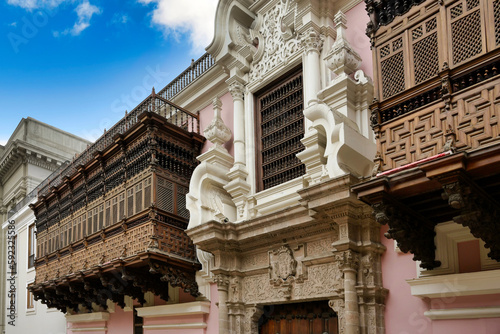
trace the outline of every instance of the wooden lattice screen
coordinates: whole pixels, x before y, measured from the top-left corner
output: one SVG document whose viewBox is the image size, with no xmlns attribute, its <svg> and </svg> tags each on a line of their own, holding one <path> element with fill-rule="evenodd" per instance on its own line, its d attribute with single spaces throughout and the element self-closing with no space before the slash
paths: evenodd
<svg viewBox="0 0 500 334">
<path fill-rule="evenodd" d="M 436 75 L 437 75 L 439 69 L 438 48 L 437 23 L 437 18 L 434 17 L 417 26 L 411 30 L 411 36 L 413 49 L 414 69 L 414 76 L 415 84 L 418 84 Z"/>
<path fill-rule="evenodd" d="M 402 37 L 398 37 L 379 48 L 379 55 L 381 70 L 382 89 L 383 99 L 388 98 L 404 90 L 405 88 L 404 59 L 403 46 L 404 46 Z"/>
<path fill-rule="evenodd" d="M 261 191 L 301 176 L 305 173 L 305 167 L 295 154 L 305 149 L 300 141 L 303 137 L 304 133 L 303 98 L 303 87 L 302 70 L 294 72 L 261 94 L 257 95 L 257 124 L 260 124 L 257 136 L 257 147 L 261 153 L 257 157 L 257 169 L 260 174 L 258 185 Z"/>
<path fill-rule="evenodd" d="M 449 69 L 453 71 L 462 71 L 470 61 L 481 62 L 484 55 L 496 49 L 500 44 L 500 0 L 455 0 L 440 6 L 434 3 L 426 7 L 426 12 L 417 12 L 411 15 L 406 19 L 387 28 L 383 27 L 378 30 L 379 36 L 374 38 L 374 42 L 376 62 L 375 75 L 378 88 L 377 97 L 379 101 L 387 101 L 392 109 L 400 115 L 399 106 L 395 106 L 396 99 L 402 100 L 400 94 L 420 85 L 414 92 L 426 95 L 433 95 L 437 84 L 438 74 L 445 69 Z M 411 104 L 408 99 L 401 104 L 401 110 L 404 114 L 404 109 L 411 109 L 410 104 L 415 105 L 414 100 Z M 417 104 L 421 106 L 433 101 L 424 102 L 420 99 Z M 489 76 L 482 72 L 481 77 Z M 428 88 L 424 87 L 428 82 Z M 381 121 L 387 121 L 387 117 Z"/>
<path fill-rule="evenodd" d="M 500 0 L 498 0 L 493 2 L 493 6 L 494 10 L 493 11 L 494 19 L 495 39 L 495 44 L 496 46 L 500 45 Z"/>
<path fill-rule="evenodd" d="M 481 20 L 481 15 L 479 3 L 479 0 L 464 0 L 453 6 L 449 7 L 448 11 L 452 46 L 452 54 L 453 64 L 459 64 L 481 53 L 482 53 L 484 47 Z"/>
</svg>

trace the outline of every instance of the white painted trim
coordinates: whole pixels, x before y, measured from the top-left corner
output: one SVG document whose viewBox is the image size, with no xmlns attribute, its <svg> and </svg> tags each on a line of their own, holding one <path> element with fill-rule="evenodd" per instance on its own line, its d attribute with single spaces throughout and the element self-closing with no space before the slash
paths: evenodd
<svg viewBox="0 0 500 334">
<path fill-rule="evenodd" d="M 210 310 L 210 302 L 206 301 L 194 301 L 196 302 L 183 303 L 167 305 L 164 305 L 149 307 L 136 308 L 138 316 L 145 318 L 160 317 L 172 317 L 185 315 L 208 314 Z"/>
<path fill-rule="evenodd" d="M 500 307 L 484 307 L 482 308 L 467 308 L 445 309 L 433 309 L 424 312 L 424 315 L 433 320 L 456 319 L 466 319 L 489 318 L 495 318 L 500 317 Z"/>
<path fill-rule="evenodd" d="M 411 295 L 422 298 L 438 298 L 462 296 L 472 295 L 495 294 L 500 293 L 500 270 L 491 270 L 478 272 L 424 277 L 407 280 L 407 282 L 411 287 Z"/>
<path fill-rule="evenodd" d="M 103 331 L 107 331 L 107 327 L 90 327 L 86 328 L 68 328 L 69 331 L 76 332 L 92 332 Z"/>
<path fill-rule="evenodd" d="M 109 313 L 107 312 L 95 312 L 91 313 L 87 313 L 74 315 L 66 315 L 66 321 L 70 323 L 90 322 L 99 321 L 105 321 L 109 320 Z"/>
<path fill-rule="evenodd" d="M 417 271 L 419 277 L 426 276 L 434 276 L 459 273 L 458 243 L 477 239 L 471 234 L 471 233 L 469 228 L 451 221 L 449 222 L 438 224 L 435 229 L 436 231 L 435 243 L 436 247 L 436 254 L 435 259 L 441 262 L 441 266 L 432 270 L 428 270 L 420 268 L 420 262 L 417 262 Z M 479 239 L 481 270 L 500 269 L 500 263 L 488 257 L 489 249 L 485 248 L 485 242 Z"/>
<path fill-rule="evenodd" d="M 207 324 L 203 322 L 201 323 L 197 323 L 177 324 L 172 324 L 152 325 L 145 325 L 144 324 L 143 329 L 153 330 L 170 329 L 203 329 L 207 328 Z"/>
</svg>

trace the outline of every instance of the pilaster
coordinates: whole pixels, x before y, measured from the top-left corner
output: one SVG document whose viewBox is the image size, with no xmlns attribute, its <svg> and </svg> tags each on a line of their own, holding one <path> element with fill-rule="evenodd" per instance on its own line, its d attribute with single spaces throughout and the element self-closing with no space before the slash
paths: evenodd
<svg viewBox="0 0 500 334">
<path fill-rule="evenodd" d="M 228 80 L 229 90 L 233 98 L 234 124 L 234 144 L 235 158 L 234 165 L 227 174 L 230 180 L 230 182 L 224 188 L 232 197 L 237 209 L 237 213 L 236 220 L 242 220 L 245 212 L 246 201 L 251 187 L 247 181 L 248 173 L 246 166 L 245 126 L 245 111 L 243 98 L 245 89 L 243 80 L 236 76 L 235 76 Z"/>
</svg>

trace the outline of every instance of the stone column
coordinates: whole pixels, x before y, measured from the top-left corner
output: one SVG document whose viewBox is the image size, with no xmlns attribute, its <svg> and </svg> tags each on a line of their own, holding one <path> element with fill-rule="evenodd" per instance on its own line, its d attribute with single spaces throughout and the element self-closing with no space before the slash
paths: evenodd
<svg viewBox="0 0 500 334">
<path fill-rule="evenodd" d="M 235 76 L 228 80 L 229 90 L 233 98 L 233 102 L 234 126 L 233 130 L 234 138 L 234 165 L 227 174 L 227 175 L 231 181 L 224 188 L 232 197 L 237 209 L 237 215 L 236 220 L 242 220 L 244 216 L 246 201 L 250 190 L 250 186 L 247 181 L 248 172 L 246 168 L 245 124 L 245 110 L 243 98 L 244 94 L 244 86 L 242 80 L 238 77 Z"/>
<path fill-rule="evenodd" d="M 233 114 L 234 112 L 234 126 L 233 130 L 234 136 L 234 145 L 235 165 L 246 165 L 245 146 L 245 132 L 244 103 L 243 99 L 244 93 L 244 86 L 241 82 L 237 80 L 233 80 L 229 85 L 229 91 L 233 99 L 234 107 Z"/>
<path fill-rule="evenodd" d="M 359 256 L 360 255 L 350 250 L 337 254 L 336 259 L 339 264 L 339 268 L 343 271 L 344 277 L 344 318 L 345 322 L 344 326 L 346 334 L 359 334 L 360 323 L 359 318 L 358 298 L 356 289 L 357 277 L 357 273 L 359 265 Z"/>
<path fill-rule="evenodd" d="M 230 333 L 230 329 L 228 309 L 227 303 L 228 299 L 229 276 L 222 274 L 218 274 L 214 277 L 214 281 L 217 285 L 219 298 L 219 304 L 218 302 L 219 310 L 219 333 L 224 334 Z"/>
<path fill-rule="evenodd" d="M 304 47 L 304 67 L 303 71 L 304 75 L 304 95 L 305 107 L 307 107 L 318 103 L 317 95 L 321 88 L 321 78 L 320 55 L 323 42 L 323 38 L 314 28 L 310 28 L 304 32 L 301 37 L 301 43 Z"/>
</svg>

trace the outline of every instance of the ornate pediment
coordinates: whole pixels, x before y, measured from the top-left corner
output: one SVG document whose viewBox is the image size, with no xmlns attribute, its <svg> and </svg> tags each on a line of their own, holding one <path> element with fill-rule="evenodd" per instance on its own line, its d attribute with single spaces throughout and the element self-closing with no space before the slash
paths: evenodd
<svg viewBox="0 0 500 334">
<path fill-rule="evenodd" d="M 300 42 L 294 29 L 295 5 L 295 1 L 291 0 L 278 1 L 278 2 L 264 13 L 258 15 L 256 22 L 255 27 L 251 32 L 258 40 L 257 50 L 250 68 L 249 76 L 251 81 L 261 79 L 269 72 L 280 65 L 284 65 L 288 62 L 289 58 L 301 48 Z"/>
</svg>

